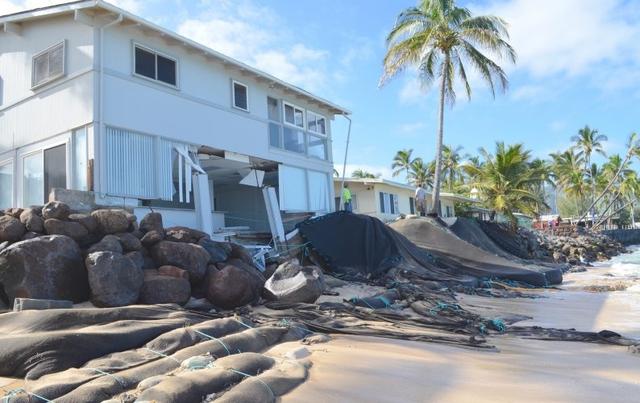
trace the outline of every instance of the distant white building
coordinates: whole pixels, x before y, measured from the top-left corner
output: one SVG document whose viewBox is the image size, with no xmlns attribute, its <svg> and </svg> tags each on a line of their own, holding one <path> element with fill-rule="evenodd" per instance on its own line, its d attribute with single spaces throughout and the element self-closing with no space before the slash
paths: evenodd
<svg viewBox="0 0 640 403">
<path fill-rule="evenodd" d="M 276 189 L 281 212 L 325 213 L 333 210 L 331 123 L 336 116 L 350 113 L 341 107 L 158 26 L 101 0 L 71 2 L 0 17 L 0 207 L 42 205 L 53 188 L 95 191 L 98 204 L 125 205 L 147 210 L 149 206 L 163 213 L 167 225 L 180 224 L 207 229 L 242 225 L 265 231 L 269 228 L 263 195 L 258 188 L 239 183 L 261 182 Z"/>
<path fill-rule="evenodd" d="M 394 220 L 402 215 L 417 214 L 415 203 L 415 187 L 405 184 L 379 178 L 345 178 L 345 184 L 347 184 L 352 195 L 352 207 L 354 213 L 369 215 L 376 217 L 385 222 Z M 441 192 L 440 209 L 442 217 L 447 218 L 456 217 L 455 202 L 477 203 L 477 200 L 450 193 Z M 336 195 L 334 202 L 337 209 L 341 209 L 339 206 L 342 178 L 334 178 L 334 191 Z M 427 203 L 427 213 L 431 208 L 431 193 L 428 192 Z"/>
</svg>

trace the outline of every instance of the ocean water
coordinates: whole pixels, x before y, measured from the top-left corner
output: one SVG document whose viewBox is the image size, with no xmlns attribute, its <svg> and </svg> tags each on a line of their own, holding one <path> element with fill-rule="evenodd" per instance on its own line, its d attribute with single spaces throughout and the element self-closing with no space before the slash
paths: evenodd
<svg viewBox="0 0 640 403">
<path fill-rule="evenodd" d="M 630 253 L 622 254 L 614 257 L 608 261 L 596 263 L 593 268 L 589 268 L 582 280 L 585 280 L 591 276 L 594 280 L 621 281 L 629 285 L 626 291 L 636 293 L 640 293 L 640 245 L 628 247 Z"/>
</svg>

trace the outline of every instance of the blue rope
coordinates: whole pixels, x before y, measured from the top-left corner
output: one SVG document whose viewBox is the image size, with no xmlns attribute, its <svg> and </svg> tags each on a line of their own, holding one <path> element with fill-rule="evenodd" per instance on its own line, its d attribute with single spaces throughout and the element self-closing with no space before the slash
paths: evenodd
<svg viewBox="0 0 640 403">
<path fill-rule="evenodd" d="M 11 391 L 5 396 L 3 398 L 3 403 L 9 403 L 11 398 L 21 393 L 25 393 L 28 395 L 33 396 L 43 401 L 49 403 L 50 403 L 54 402 L 42 396 L 29 392 L 23 388 L 18 388 Z"/>
<path fill-rule="evenodd" d="M 107 376 L 112 378 L 123 387 L 127 386 L 126 385 L 123 381 L 114 375 L 110 373 L 104 371 L 97 368 L 93 368 L 87 367 L 82 369 L 85 369 L 90 370 L 98 373 L 102 375 Z"/>
<path fill-rule="evenodd" d="M 449 304 L 441 302 L 438 302 L 436 306 L 430 309 L 430 313 L 433 315 L 441 311 L 448 309 L 455 311 L 458 311 L 462 308 L 457 304 Z"/>
<path fill-rule="evenodd" d="M 286 319 L 282 319 L 278 324 L 284 327 L 298 329 L 303 331 L 307 333 L 308 334 L 314 334 L 314 332 L 313 332 L 308 329 L 298 326 L 292 324 Z"/>
<path fill-rule="evenodd" d="M 501 319 L 497 318 L 495 319 L 493 319 L 490 321 L 492 325 L 497 331 L 501 333 L 505 331 L 506 330 L 506 326 L 504 322 Z"/>
<path fill-rule="evenodd" d="M 163 353 L 153 350 L 149 348 L 145 347 L 144 349 L 149 351 L 157 355 L 162 356 L 162 357 L 171 359 L 179 364 L 181 364 L 175 357 L 169 356 Z"/>
<path fill-rule="evenodd" d="M 222 345 L 226 351 L 228 355 L 231 355 L 230 351 L 226 344 L 221 340 L 217 338 L 204 333 L 199 331 L 195 329 L 192 329 L 194 332 L 200 335 L 210 339 L 216 341 Z"/>
</svg>

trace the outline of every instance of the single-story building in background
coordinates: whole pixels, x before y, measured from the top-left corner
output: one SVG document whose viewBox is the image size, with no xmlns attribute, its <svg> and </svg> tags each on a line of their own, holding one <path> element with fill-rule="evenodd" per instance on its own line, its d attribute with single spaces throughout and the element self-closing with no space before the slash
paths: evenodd
<svg viewBox="0 0 640 403">
<path fill-rule="evenodd" d="M 77 1 L 0 16 L 0 208 L 43 205 L 54 188 L 89 193 L 96 205 L 127 207 L 142 215 L 152 208 L 163 215 L 166 226 L 182 225 L 213 232 L 233 226 L 273 233 L 271 218 L 274 214 L 308 216 L 333 211 L 331 124 L 334 117 L 350 113 L 333 103 L 101 0 Z"/>
<path fill-rule="evenodd" d="M 370 215 L 376 217 L 385 222 L 392 221 L 403 215 L 416 214 L 415 201 L 415 187 L 405 184 L 379 178 L 346 178 L 345 183 L 349 188 L 352 195 L 352 205 L 354 213 Z M 478 201 L 470 198 L 441 191 L 441 216 L 445 218 L 457 216 L 454 207 L 456 202 L 478 203 Z M 335 207 L 337 211 L 343 208 L 339 206 L 342 178 L 334 178 Z M 431 194 L 428 192 L 427 211 L 431 208 Z"/>
</svg>

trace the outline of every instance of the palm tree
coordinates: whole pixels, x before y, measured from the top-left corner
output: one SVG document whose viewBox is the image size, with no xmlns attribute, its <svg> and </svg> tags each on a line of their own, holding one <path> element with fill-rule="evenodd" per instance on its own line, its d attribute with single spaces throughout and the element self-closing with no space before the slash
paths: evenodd
<svg viewBox="0 0 640 403">
<path fill-rule="evenodd" d="M 391 166 L 394 170 L 392 174 L 394 177 L 397 176 L 404 171 L 408 175 L 412 161 L 413 161 L 411 157 L 413 152 L 413 149 L 398 150 L 393 160 L 392 166 Z"/>
<path fill-rule="evenodd" d="M 410 169 L 408 174 L 408 178 L 409 182 L 415 186 L 423 185 L 425 188 L 433 186 L 433 177 L 434 165 L 433 163 L 425 164 L 421 158 L 415 158 L 411 164 Z"/>
<path fill-rule="evenodd" d="M 547 198 L 547 194 L 546 190 L 547 186 L 554 188 L 556 187 L 555 178 L 552 167 L 549 161 L 537 158 L 529 163 L 530 168 L 537 174 L 537 181 L 532 184 L 532 191 L 546 202 Z M 538 215 L 542 212 L 538 211 Z"/>
<path fill-rule="evenodd" d="M 540 182 L 541 172 L 540 168 L 533 168 L 530 163 L 530 151 L 524 150 L 523 145 L 519 144 L 506 146 L 503 142 L 497 142 L 495 156 L 483 149 L 479 150 L 484 159 L 484 164 L 480 167 L 465 163 L 464 168 L 474 180 L 470 185 L 478 189 L 486 206 L 496 213 L 500 213 L 509 219 L 513 227 L 517 227 L 517 219 L 513 213 L 519 212 L 535 214 L 543 207 L 548 207 L 545 202 L 531 189 L 535 184 Z"/>
<path fill-rule="evenodd" d="M 557 183 L 564 193 L 581 201 L 582 201 L 587 193 L 587 182 L 585 181 L 584 160 L 581 154 L 574 149 L 570 149 L 562 153 L 555 153 L 550 155 L 552 159 L 552 169 Z"/>
<path fill-rule="evenodd" d="M 362 169 L 358 169 L 352 172 L 352 178 L 367 179 L 375 179 L 380 177 L 382 175 L 378 174 L 374 174 Z"/>
<path fill-rule="evenodd" d="M 480 48 L 484 48 L 491 54 L 506 58 L 515 63 L 516 55 L 512 47 L 507 43 L 508 35 L 505 21 L 495 16 L 472 16 L 471 12 L 466 8 L 456 6 L 455 0 L 420 0 L 417 6 L 408 8 L 400 13 L 395 24 L 387 38 L 387 53 L 384 59 L 384 72 L 381 78 L 381 86 L 409 66 L 419 69 L 422 85 L 426 87 L 433 83 L 436 78 L 440 79 L 439 124 L 436 145 L 436 158 L 432 209 L 431 214 L 438 214 L 441 180 L 443 138 L 444 134 L 444 108 L 446 99 L 452 106 L 455 101 L 454 81 L 457 75 L 463 84 L 467 97 L 471 99 L 471 87 L 468 79 L 465 65 L 471 64 L 488 84 L 494 96 L 496 84 L 504 90 L 508 85 L 506 74 L 498 64 L 481 52 Z"/>
<path fill-rule="evenodd" d="M 591 157 L 593 153 L 598 153 L 603 156 L 607 156 L 603 148 L 603 142 L 608 140 L 607 136 L 599 134 L 598 130 L 592 129 L 586 124 L 585 127 L 579 130 L 577 135 L 572 137 L 571 140 L 576 143 L 574 147 L 580 151 L 584 158 L 585 170 L 587 174 L 591 173 L 590 166 L 591 168 Z M 591 201 L 592 203 L 596 196 L 596 181 L 594 177 L 590 177 L 591 187 Z M 595 208 L 592 208 L 591 213 L 593 218 L 595 216 Z"/>
<path fill-rule="evenodd" d="M 454 148 L 443 144 L 442 155 L 442 175 L 446 183 L 447 183 L 449 192 L 453 192 L 453 189 L 456 178 L 461 178 L 460 165 L 462 157 L 460 153 L 463 149 L 462 145 Z"/>
</svg>

